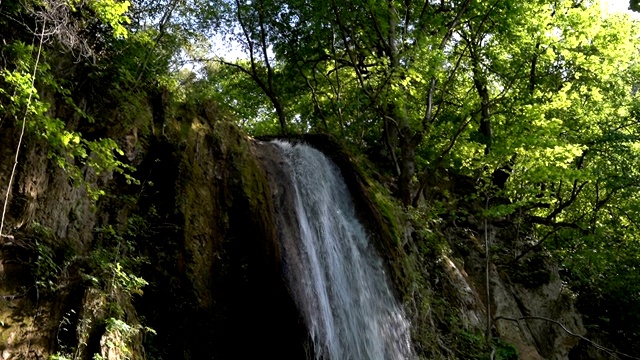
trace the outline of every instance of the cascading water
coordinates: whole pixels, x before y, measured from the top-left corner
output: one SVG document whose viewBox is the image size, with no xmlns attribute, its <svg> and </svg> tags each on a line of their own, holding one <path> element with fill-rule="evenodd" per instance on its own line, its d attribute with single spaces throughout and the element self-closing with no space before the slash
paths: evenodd
<svg viewBox="0 0 640 360">
<path fill-rule="evenodd" d="M 391 292 L 382 261 L 367 236 L 362 224 L 357 220 L 354 206 L 347 188 L 336 166 L 318 150 L 306 145 L 275 141 L 282 152 L 289 169 L 300 237 L 299 241 L 283 243 L 285 272 L 298 306 L 305 320 L 313 342 L 316 359 L 345 360 L 392 360 L 413 358 L 409 332 L 409 323 L 405 318 L 402 308 Z"/>
</svg>

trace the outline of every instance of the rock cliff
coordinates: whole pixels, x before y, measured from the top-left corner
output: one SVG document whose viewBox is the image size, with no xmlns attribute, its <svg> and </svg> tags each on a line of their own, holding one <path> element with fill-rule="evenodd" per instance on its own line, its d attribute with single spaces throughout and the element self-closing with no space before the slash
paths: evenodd
<svg viewBox="0 0 640 360">
<path fill-rule="evenodd" d="M 118 174 L 97 175 L 85 168 L 85 182 L 108 190 L 95 204 L 88 197 L 84 188 L 71 185 L 67 175 L 48 156 L 46 145 L 29 137 L 21 152 L 9 199 L 0 250 L 0 348 L 2 359 L 94 359 L 125 359 L 264 358 L 305 359 L 313 356 L 306 331 L 286 285 L 281 269 L 279 240 L 283 232 L 296 233 L 295 220 L 283 225 L 288 201 L 277 188 L 289 186 L 282 180 L 282 160 L 263 142 L 250 139 L 208 105 L 157 124 L 145 138 L 135 132 L 121 135 L 121 142 L 141 184 L 129 184 Z M 516 249 L 528 243 L 527 232 L 507 223 L 486 225 L 470 216 L 465 220 L 437 219 L 427 225 L 401 210 L 374 179 L 335 142 L 324 136 L 299 138 L 328 154 L 342 171 L 361 218 L 389 270 L 389 274 L 414 326 L 412 333 L 418 357 L 429 359 L 479 358 L 492 350 L 484 342 L 488 308 L 493 336 L 500 346 L 492 348 L 501 359 L 567 359 L 579 339 L 563 330 L 559 323 L 575 334 L 584 334 L 580 315 L 575 311 L 571 293 L 564 287 L 555 265 L 543 253 L 533 254 L 514 264 L 512 254 L 498 252 L 489 256 L 489 301 L 487 305 L 486 262 L 483 234 L 486 228 L 491 248 Z M 9 183 L 18 128 L 0 127 L 0 185 Z"/>
</svg>

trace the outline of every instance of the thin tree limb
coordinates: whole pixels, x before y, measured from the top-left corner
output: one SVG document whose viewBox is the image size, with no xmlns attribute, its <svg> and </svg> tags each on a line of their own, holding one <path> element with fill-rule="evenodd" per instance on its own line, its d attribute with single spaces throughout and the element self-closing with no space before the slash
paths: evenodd
<svg viewBox="0 0 640 360">
<path fill-rule="evenodd" d="M 42 51 L 43 39 L 41 35 L 36 60 L 34 66 L 30 90 L 22 123 L 21 131 L 15 155 L 14 162 L 12 169 L 6 192 L 5 201 L 3 207 L 2 216 L 0 222 L 0 237 L 2 237 L 2 233 L 4 226 L 6 212 L 10 194 L 17 167 L 21 147 L 25 132 L 27 116 L 31 102 L 33 93 L 35 92 L 35 82 L 37 70 Z M 43 34 L 46 26 L 46 19 L 43 25 L 42 30 Z"/>
<path fill-rule="evenodd" d="M 553 323 L 561 327 L 561 329 L 571 336 L 579 338 L 585 341 L 593 346 L 599 350 L 606 352 L 611 355 L 620 355 L 630 359 L 640 360 L 640 357 L 635 357 L 619 351 L 608 348 L 598 344 L 591 340 L 579 334 L 573 332 L 568 329 L 565 325 L 558 321 L 553 319 L 537 316 L 524 316 L 519 318 L 515 318 L 499 316 L 495 318 L 494 317 L 494 321 L 501 320 L 506 320 L 515 322 L 519 322 L 521 320 L 541 320 Z"/>
</svg>

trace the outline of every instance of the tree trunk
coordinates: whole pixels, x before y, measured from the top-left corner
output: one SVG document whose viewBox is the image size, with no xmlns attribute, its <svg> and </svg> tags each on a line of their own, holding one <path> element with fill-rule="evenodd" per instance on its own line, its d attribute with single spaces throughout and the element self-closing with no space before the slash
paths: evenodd
<svg viewBox="0 0 640 360">
<path fill-rule="evenodd" d="M 415 154 L 417 146 L 421 141 L 423 136 L 419 133 L 412 137 L 406 136 L 400 137 L 400 148 L 401 152 L 400 167 L 400 174 L 398 183 L 400 199 L 405 206 L 408 206 L 412 204 L 412 199 L 411 182 L 415 173 Z"/>
<path fill-rule="evenodd" d="M 287 127 L 285 114 L 282 105 L 275 96 L 272 98 L 270 97 L 277 114 L 279 123 L 280 125 L 280 131 L 283 135 L 287 133 Z"/>
<path fill-rule="evenodd" d="M 490 107 L 490 101 L 487 80 L 480 67 L 480 61 L 477 53 L 471 45 L 470 52 L 472 58 L 473 70 L 473 81 L 480 99 L 481 104 L 479 132 L 481 136 L 481 141 L 485 146 L 485 156 L 490 153 L 492 145 L 492 132 L 489 105 Z"/>
</svg>

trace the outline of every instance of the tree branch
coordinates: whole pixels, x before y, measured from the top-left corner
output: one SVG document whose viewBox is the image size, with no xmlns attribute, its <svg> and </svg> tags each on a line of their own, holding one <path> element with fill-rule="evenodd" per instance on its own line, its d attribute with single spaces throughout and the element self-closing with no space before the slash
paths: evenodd
<svg viewBox="0 0 640 360">
<path fill-rule="evenodd" d="M 356 56 L 354 55 L 347 37 L 347 32 L 341 18 L 340 13 L 338 10 L 336 0 L 332 1 L 334 13 L 336 17 L 336 21 L 340 30 L 340 34 L 344 43 L 345 49 L 347 53 L 356 74 L 356 76 L 361 87 L 365 94 L 369 95 L 369 93 L 365 86 L 363 78 L 359 68 L 358 68 Z"/>
<path fill-rule="evenodd" d="M 530 216 L 526 218 L 530 223 L 548 226 L 555 228 L 568 228 L 575 229 L 581 232 L 582 234 L 586 235 L 590 234 L 588 230 L 581 227 L 575 223 L 565 222 L 563 221 L 557 222 L 547 217 L 534 216 Z"/>
<path fill-rule="evenodd" d="M 561 329 L 571 336 L 579 338 L 585 341 L 593 346 L 599 350 L 603 351 L 611 355 L 620 355 L 626 357 L 630 359 L 635 359 L 640 360 L 640 358 L 629 355 L 603 346 L 598 344 L 587 338 L 579 334 L 573 332 L 566 328 L 566 326 L 560 322 L 556 320 L 538 316 L 524 316 L 519 318 L 515 318 L 499 316 L 495 318 L 494 317 L 494 321 L 501 320 L 505 320 L 512 321 L 517 323 L 521 320 L 541 320 L 553 323 L 561 327 Z"/>
<path fill-rule="evenodd" d="M 458 24 L 463 14 L 467 11 L 471 1 L 469 0 L 465 0 L 453 21 L 451 23 L 445 34 L 442 39 L 439 45 L 439 49 L 442 51 L 452 36 L 453 35 L 453 31 Z M 429 89 L 427 97 L 427 108 L 424 116 L 422 122 L 422 131 L 425 131 L 430 123 L 432 122 L 433 102 L 433 98 L 435 90 L 436 80 L 435 75 L 430 82 Z"/>
</svg>

